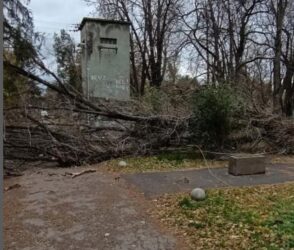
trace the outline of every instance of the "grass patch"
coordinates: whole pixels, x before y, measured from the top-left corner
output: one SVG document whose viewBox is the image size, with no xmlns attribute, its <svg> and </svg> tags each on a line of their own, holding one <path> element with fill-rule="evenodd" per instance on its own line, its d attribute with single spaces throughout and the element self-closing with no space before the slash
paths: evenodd
<svg viewBox="0 0 294 250">
<path fill-rule="evenodd" d="M 200 201 L 192 201 L 188 194 L 168 195 L 157 199 L 155 214 L 162 222 L 176 230 L 179 234 L 184 236 L 191 249 L 290 249 L 294 249 L 294 182 L 285 184 L 240 188 L 231 188 L 215 190 L 208 190 L 208 196 L 206 200 Z"/>
<path fill-rule="evenodd" d="M 270 155 L 269 158 L 270 158 L 270 162 L 273 163 L 279 163 L 294 164 L 294 155 Z"/>
<path fill-rule="evenodd" d="M 104 162 L 99 167 L 111 172 L 130 173 L 144 172 L 161 171 L 167 171 L 185 169 L 195 169 L 208 168 L 200 153 L 198 152 L 176 152 L 168 152 L 162 153 L 156 156 L 136 157 L 128 157 L 121 159 L 116 159 Z M 224 167 L 228 166 L 228 161 L 218 160 L 213 159 L 206 156 L 207 162 L 210 168 Z M 283 156 L 270 156 L 271 163 L 282 163 L 284 162 L 292 164 L 294 163 L 294 156 L 281 157 Z M 119 167 L 118 164 L 122 160 L 127 162 L 127 167 Z"/>
<path fill-rule="evenodd" d="M 116 172 L 130 173 L 139 172 L 166 171 L 182 169 L 197 168 L 206 168 L 207 166 L 204 161 L 199 154 L 191 153 L 181 153 L 175 152 L 173 153 L 164 153 L 156 156 L 140 157 L 134 157 L 121 159 L 117 159 L 113 160 L 103 163 L 103 166 L 107 171 Z M 207 160 L 209 167 L 223 167 L 227 166 L 228 162 L 224 161 L 218 161 L 210 159 L 211 160 Z M 117 163 L 121 160 L 127 161 L 127 167 L 119 167 Z"/>
</svg>

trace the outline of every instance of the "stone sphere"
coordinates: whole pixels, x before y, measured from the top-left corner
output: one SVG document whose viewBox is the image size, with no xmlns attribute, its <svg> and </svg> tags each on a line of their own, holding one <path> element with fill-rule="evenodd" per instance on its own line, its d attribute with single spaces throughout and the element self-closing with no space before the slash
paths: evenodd
<svg viewBox="0 0 294 250">
<path fill-rule="evenodd" d="M 192 199 L 198 201 L 203 200 L 207 197 L 206 196 L 205 190 L 204 190 L 201 188 L 196 188 L 192 190 L 191 193 L 191 197 Z"/>
<path fill-rule="evenodd" d="M 126 167 L 127 165 L 128 164 L 124 161 L 119 161 L 118 166 L 121 167 Z"/>
</svg>

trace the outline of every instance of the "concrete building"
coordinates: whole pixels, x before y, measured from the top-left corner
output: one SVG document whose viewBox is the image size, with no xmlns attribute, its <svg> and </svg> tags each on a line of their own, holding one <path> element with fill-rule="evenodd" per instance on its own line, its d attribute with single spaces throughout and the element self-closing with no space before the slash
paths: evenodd
<svg viewBox="0 0 294 250">
<path fill-rule="evenodd" d="M 82 68 L 83 90 L 84 94 L 89 98 L 97 97 L 118 99 L 119 100 L 128 100 L 130 96 L 130 45 L 129 22 L 91 18 L 84 18 L 81 23 L 79 29 L 81 33 L 82 60 L 81 64 Z"/>
</svg>

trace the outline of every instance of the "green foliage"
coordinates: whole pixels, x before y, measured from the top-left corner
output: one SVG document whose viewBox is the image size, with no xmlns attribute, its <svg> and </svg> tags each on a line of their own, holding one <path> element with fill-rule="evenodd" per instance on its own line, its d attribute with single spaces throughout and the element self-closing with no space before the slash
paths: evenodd
<svg viewBox="0 0 294 250">
<path fill-rule="evenodd" d="M 173 152 L 175 153 L 163 153 L 157 156 L 157 159 L 160 161 L 175 161 L 177 163 L 181 163 L 186 159 L 193 159 L 192 155 L 187 153 Z"/>
<path fill-rule="evenodd" d="M 283 236 L 287 235 L 291 236 L 284 240 L 285 242 L 283 247 L 287 249 L 291 249 L 294 248 L 294 203 L 289 201 L 289 200 L 284 201 L 280 201 L 273 206 L 273 211 L 267 221 L 265 221 L 262 225 L 270 228 L 276 233 L 279 238 L 283 238 Z"/>
<path fill-rule="evenodd" d="M 5 45 L 9 44 L 11 45 L 14 41 L 14 39 L 19 39 L 21 36 L 24 40 L 31 41 L 34 35 L 34 30 L 33 19 L 31 11 L 27 7 L 30 1 L 16 0 L 4 0 L 3 3 L 3 9 L 4 19 L 3 24 L 4 30 L 3 39 Z"/>
<path fill-rule="evenodd" d="M 7 106 L 12 105 L 16 105 L 20 103 L 21 99 L 25 99 L 26 94 L 33 96 L 40 96 L 40 89 L 36 86 L 32 84 L 28 84 L 29 80 L 21 75 L 17 74 L 11 69 L 8 67 L 3 67 L 3 89 L 4 105 Z M 14 51 L 10 51 L 4 50 L 4 59 L 12 64 L 23 68 L 27 61 L 25 59 L 23 62 L 19 56 L 18 58 Z"/>
<path fill-rule="evenodd" d="M 200 152 L 190 151 L 192 152 L 187 151 L 187 152 L 174 151 L 172 152 L 163 152 L 156 156 L 156 158 L 160 161 L 172 161 L 180 164 L 181 163 L 186 160 L 202 160 L 202 156 Z M 206 156 L 206 158 L 209 158 L 209 156 Z"/>
<path fill-rule="evenodd" d="M 191 105 L 191 97 L 193 92 L 187 87 L 184 87 L 171 84 L 165 84 L 159 88 L 153 87 L 146 87 L 144 96 L 140 97 L 141 110 L 144 110 L 145 113 L 149 113 L 151 114 L 172 116 L 181 118 L 182 117 L 186 117 L 190 115 Z"/>
<path fill-rule="evenodd" d="M 191 209 L 196 208 L 198 207 L 197 203 L 192 201 L 192 200 L 187 197 L 184 197 L 183 199 L 179 201 L 179 206 L 184 209 Z"/>
<path fill-rule="evenodd" d="M 196 92 L 193 101 L 193 118 L 191 124 L 191 131 L 199 143 L 199 140 L 210 147 L 215 147 L 222 148 L 226 141 L 227 137 L 231 131 L 233 123 L 233 117 L 238 113 L 242 112 L 244 106 L 241 98 L 235 93 L 233 89 L 225 85 L 220 86 L 205 86 L 200 90 Z"/>
<path fill-rule="evenodd" d="M 10 74 L 12 73 L 6 68 L 4 68 L 3 83 L 3 92 L 4 102 L 5 106 L 14 104 L 14 105 L 18 104 L 19 99 L 19 95 L 18 93 L 22 92 L 24 89 L 24 84 L 22 84 L 21 80 L 25 81 L 24 80 L 24 79 L 18 75 L 14 74 Z"/>
<path fill-rule="evenodd" d="M 19 67 L 28 67 L 33 63 L 33 59 L 37 57 L 39 49 L 42 45 L 43 37 L 40 33 L 34 32 L 33 17 L 31 11 L 26 7 L 30 1 L 16 0 L 5 0 L 3 8 L 4 17 L 3 26 L 3 35 L 4 51 L 8 51 L 14 55 Z"/>
<path fill-rule="evenodd" d="M 222 214 L 225 220 L 230 221 L 233 223 L 246 223 L 251 224 L 254 222 L 255 216 L 252 212 L 243 211 L 231 200 L 227 199 L 220 195 L 218 196 L 211 196 L 206 199 L 202 201 L 193 201 L 191 198 L 185 197 L 179 202 L 179 206 L 183 209 L 188 210 L 204 209 L 210 214 L 207 218 L 207 225 L 213 223 L 214 219 L 218 214 Z"/>
<path fill-rule="evenodd" d="M 160 219 L 164 220 L 171 226 L 176 226 L 178 231 L 187 236 L 185 240 L 190 241 L 191 249 L 270 249 L 274 250 L 283 249 L 293 249 L 294 245 L 294 196 L 293 198 L 294 186 L 293 182 L 285 184 L 252 187 L 217 189 L 207 191 L 207 198 L 202 201 L 195 201 L 185 194 L 170 195 L 163 198 L 158 206 L 164 211 L 160 211 Z"/>
<path fill-rule="evenodd" d="M 3 12 L 4 16 L 3 25 L 3 41 L 4 47 L 3 60 L 20 68 L 34 72 L 35 68 L 35 62 L 38 58 L 39 51 L 42 45 L 43 37 L 41 34 L 34 32 L 33 17 L 31 12 L 27 6 L 30 1 L 18 0 L 7 0 L 3 2 Z M 3 88 L 4 104 L 7 105 L 15 105 L 20 103 L 20 101 L 28 97 L 29 98 L 36 95 L 40 95 L 40 89 L 32 84 L 26 78 L 15 73 L 15 71 L 4 65 L 3 76 L 4 84 Z"/>
<path fill-rule="evenodd" d="M 75 43 L 72 37 L 65 30 L 61 30 L 59 35 L 54 33 L 54 44 L 53 46 L 58 66 L 58 75 L 66 84 L 70 85 L 81 92 L 81 80 L 80 57 L 79 59 L 80 53 L 77 51 Z"/>
<path fill-rule="evenodd" d="M 165 92 L 160 89 L 154 87 L 153 87 L 146 88 L 145 93 L 145 94 L 142 101 L 147 107 L 150 111 L 157 114 L 162 112 L 168 108 L 169 100 L 169 96 Z"/>
<path fill-rule="evenodd" d="M 127 166 L 123 168 L 119 167 L 118 166 L 119 159 L 113 160 L 106 163 L 106 169 L 109 171 L 130 173 L 137 172 L 146 172 L 174 170 L 180 169 L 203 168 L 208 167 L 200 156 L 196 153 L 192 154 L 177 153 L 176 152 L 174 156 L 172 153 L 166 153 L 155 156 L 141 157 L 132 157 L 122 159 L 127 162 Z M 207 160 L 210 167 L 223 167 L 228 163 L 224 161 Z"/>
</svg>

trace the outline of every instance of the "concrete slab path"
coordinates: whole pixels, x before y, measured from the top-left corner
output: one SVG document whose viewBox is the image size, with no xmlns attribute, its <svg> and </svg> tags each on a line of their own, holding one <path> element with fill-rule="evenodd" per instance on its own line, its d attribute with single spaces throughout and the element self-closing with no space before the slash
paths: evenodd
<svg viewBox="0 0 294 250">
<path fill-rule="evenodd" d="M 258 175 L 234 176 L 228 174 L 228 168 L 217 168 L 193 170 L 184 170 L 168 172 L 156 172 L 148 173 L 126 174 L 122 176 L 122 177 L 135 186 L 147 197 L 152 198 L 167 193 L 172 193 L 188 191 L 196 187 L 207 188 L 211 188 L 231 186 L 245 186 L 265 184 L 273 184 L 294 181 L 294 165 L 288 164 L 268 164 L 266 168 L 266 173 Z"/>
</svg>

